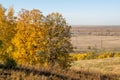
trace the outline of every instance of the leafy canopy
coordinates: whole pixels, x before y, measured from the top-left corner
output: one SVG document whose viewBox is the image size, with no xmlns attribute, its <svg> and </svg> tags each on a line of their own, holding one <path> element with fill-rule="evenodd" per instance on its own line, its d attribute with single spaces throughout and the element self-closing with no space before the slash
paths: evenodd
<svg viewBox="0 0 120 80">
<path fill-rule="evenodd" d="M 9 58 L 14 60 L 19 64 L 25 63 L 30 64 L 36 64 L 40 63 L 41 65 L 48 66 L 59 66 L 63 68 L 69 67 L 71 62 L 69 54 L 72 50 L 72 46 L 70 42 L 70 36 L 71 38 L 70 32 L 70 28 L 71 28 L 66 22 L 66 21 L 61 14 L 57 13 L 52 13 L 46 16 L 43 15 L 38 9 L 28 10 L 22 9 L 19 13 L 17 17 L 14 16 L 14 11 L 12 7 L 11 7 L 6 11 L 0 4 L 0 55 L 4 56 L 4 59 L 8 59 Z M 7 15 L 6 13 L 7 11 Z"/>
</svg>

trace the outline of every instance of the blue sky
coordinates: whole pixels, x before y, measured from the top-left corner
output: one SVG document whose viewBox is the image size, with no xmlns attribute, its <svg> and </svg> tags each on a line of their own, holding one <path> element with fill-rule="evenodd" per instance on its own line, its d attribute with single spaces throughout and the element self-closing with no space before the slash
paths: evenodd
<svg viewBox="0 0 120 80">
<path fill-rule="evenodd" d="M 120 0 L 0 0 L 0 3 L 6 8 L 11 7 L 9 6 L 13 6 L 15 10 L 15 14 L 16 14 L 22 9 L 20 8 L 29 9 L 29 10 L 34 8 L 37 9 L 38 9 L 43 12 L 44 15 L 46 15 L 53 12 L 58 12 L 62 14 L 66 19 L 68 23 L 68 24 L 73 25 L 120 25 Z"/>
</svg>

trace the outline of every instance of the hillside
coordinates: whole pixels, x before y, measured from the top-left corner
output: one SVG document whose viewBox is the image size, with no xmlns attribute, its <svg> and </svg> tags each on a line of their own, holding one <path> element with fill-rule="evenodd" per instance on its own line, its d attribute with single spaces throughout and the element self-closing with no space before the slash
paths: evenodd
<svg viewBox="0 0 120 80">
<path fill-rule="evenodd" d="M 116 58 L 112 58 L 100 59 L 86 60 L 75 61 L 72 66 L 72 69 L 74 69 L 78 71 L 81 70 L 85 70 L 86 72 L 86 70 L 90 72 L 98 72 L 104 74 L 115 74 L 120 75 L 120 57 Z"/>
</svg>

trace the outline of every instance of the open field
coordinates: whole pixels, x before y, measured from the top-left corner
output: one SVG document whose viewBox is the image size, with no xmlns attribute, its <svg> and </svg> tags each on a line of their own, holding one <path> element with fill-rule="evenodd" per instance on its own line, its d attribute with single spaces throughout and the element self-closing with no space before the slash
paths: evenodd
<svg viewBox="0 0 120 80">
<path fill-rule="evenodd" d="M 108 27 L 104 26 L 106 27 L 102 26 L 96 27 L 97 26 L 92 27 L 88 26 L 90 27 L 72 27 L 72 31 L 71 29 L 72 36 L 71 41 L 74 47 L 74 50 L 80 52 L 80 51 L 95 50 L 112 50 L 110 51 L 115 50 L 119 50 L 120 48 L 120 27 L 118 26 L 112 26 L 114 27 L 110 26 L 109 27 L 107 26 Z"/>
<path fill-rule="evenodd" d="M 75 48 L 76 46 L 75 50 L 78 51 L 82 51 L 88 50 L 92 49 L 90 50 L 94 49 L 93 50 L 99 49 L 112 50 L 119 50 L 120 48 L 120 36 L 79 36 L 75 37 L 70 38 L 72 39 L 72 43 Z"/>
<path fill-rule="evenodd" d="M 78 71 L 81 70 L 85 70 L 91 72 L 96 72 L 104 74 L 115 74 L 120 75 L 120 57 L 116 58 L 114 58 L 100 59 L 86 60 L 75 61 L 72 66 L 72 69 L 74 69 Z"/>
</svg>

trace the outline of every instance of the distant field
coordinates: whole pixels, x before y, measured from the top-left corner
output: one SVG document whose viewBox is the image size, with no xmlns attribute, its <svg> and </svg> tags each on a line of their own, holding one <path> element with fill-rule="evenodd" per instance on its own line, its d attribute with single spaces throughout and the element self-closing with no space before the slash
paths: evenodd
<svg viewBox="0 0 120 80">
<path fill-rule="evenodd" d="M 120 49 L 120 36 L 79 36 L 75 37 L 71 37 L 73 38 L 71 40 L 73 41 L 71 41 L 73 45 L 74 46 L 76 51 L 82 51 L 88 50 L 92 49 L 90 50 L 95 49 L 93 50 L 98 49 L 112 50 L 116 50 Z"/>
<path fill-rule="evenodd" d="M 97 27 L 93 26 L 95 27 L 72 27 L 71 34 L 72 32 L 72 36 L 71 41 L 74 47 L 74 50 L 79 52 L 79 51 L 94 50 L 120 50 L 120 27 L 117 26 L 113 27 L 110 26 L 108 27 L 109 26 L 105 27 L 107 26 L 103 27 L 104 26 L 100 27 L 101 26 Z"/>
</svg>

